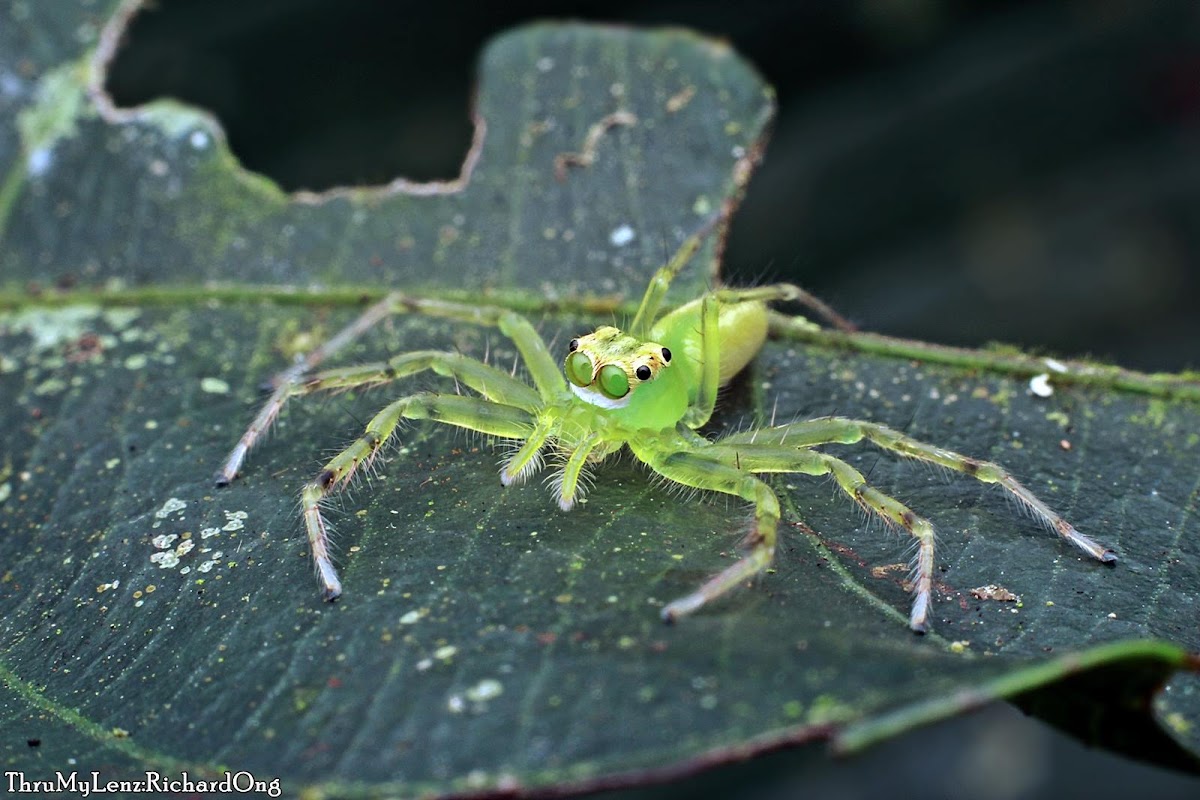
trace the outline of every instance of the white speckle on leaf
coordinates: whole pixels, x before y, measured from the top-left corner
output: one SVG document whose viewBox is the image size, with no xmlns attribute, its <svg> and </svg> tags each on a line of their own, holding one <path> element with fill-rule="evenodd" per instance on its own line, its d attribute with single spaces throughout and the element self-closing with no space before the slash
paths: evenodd
<svg viewBox="0 0 1200 800">
<path fill-rule="evenodd" d="M 1029 388 L 1032 394 L 1039 397 L 1046 398 L 1052 396 L 1055 391 L 1049 382 L 1049 373 L 1042 373 L 1031 378 L 1029 382 Z"/>
<path fill-rule="evenodd" d="M 227 522 L 221 529 L 225 531 L 235 531 L 244 528 L 244 521 L 248 516 L 247 512 L 243 511 L 224 511 Z"/>
<path fill-rule="evenodd" d="M 164 503 L 164 504 L 159 510 L 155 512 L 155 518 L 163 519 L 171 514 L 181 510 L 186 507 L 187 503 L 181 499 L 172 497 Z"/>
<path fill-rule="evenodd" d="M 50 148 L 44 147 L 39 147 L 30 152 L 27 161 L 27 166 L 29 174 L 34 177 L 42 175 L 49 170 L 53 163 L 52 152 Z"/>
<path fill-rule="evenodd" d="M 67 383 L 59 378 L 49 378 L 34 388 L 34 394 L 38 396 L 47 396 L 57 394 L 63 391 L 67 388 Z"/>
<path fill-rule="evenodd" d="M 428 609 L 423 608 L 421 609 L 415 609 L 406 613 L 399 619 L 399 623 L 403 625 L 410 625 L 416 623 L 428 613 Z"/>
<path fill-rule="evenodd" d="M 1068 373 L 1068 367 L 1061 362 L 1051 358 L 1046 358 L 1042 361 L 1050 370 L 1059 373 Z"/>
<path fill-rule="evenodd" d="M 29 309 L 9 314 L 0 315 L 6 328 L 10 331 L 29 335 L 32 339 L 32 347 L 34 354 L 57 349 L 64 343 L 77 339 L 86 332 L 93 330 L 94 321 L 100 313 L 99 307 L 82 305 L 59 309 Z"/>
<path fill-rule="evenodd" d="M 176 534 L 161 534 L 156 536 L 151 540 L 154 547 L 160 550 L 164 550 L 170 547 L 178 537 Z"/>
<path fill-rule="evenodd" d="M 207 393 L 216 394 L 226 394 L 230 392 L 230 387 L 228 383 L 221 379 L 213 377 L 206 377 L 201 380 L 200 385 L 201 390 Z"/>
<path fill-rule="evenodd" d="M 614 229 L 610 234 L 610 243 L 615 246 L 619 247 L 624 246 L 632 242 L 636 236 L 634 229 L 629 224 L 623 224 Z"/>
<path fill-rule="evenodd" d="M 554 68 L 555 62 L 553 58 L 548 56 L 543 56 L 537 60 L 536 65 L 537 71 L 544 73 L 548 72 Z"/>
<path fill-rule="evenodd" d="M 466 697 L 472 701 L 481 703 L 499 696 L 503 693 L 503 687 L 501 683 L 494 679 L 488 678 L 481 681 L 466 691 Z"/>
<path fill-rule="evenodd" d="M 205 131 L 197 130 L 192 132 L 189 138 L 189 142 L 194 149 L 201 150 L 206 148 L 209 144 L 209 136 Z"/>
</svg>

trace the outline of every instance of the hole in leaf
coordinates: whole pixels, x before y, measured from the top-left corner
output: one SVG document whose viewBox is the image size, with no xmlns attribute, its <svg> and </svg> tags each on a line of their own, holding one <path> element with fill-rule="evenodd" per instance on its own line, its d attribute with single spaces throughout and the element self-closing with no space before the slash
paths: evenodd
<svg viewBox="0 0 1200 800">
<path fill-rule="evenodd" d="M 487 31 L 460 25 L 465 12 L 452 6 L 363 0 L 348 3 L 329 0 L 160 0 L 136 14 L 109 71 L 107 88 L 118 106 L 133 107 L 166 96 L 212 111 L 225 129 L 232 150 L 246 168 L 269 176 L 287 190 L 322 190 L 341 185 L 381 185 L 401 176 L 417 182 L 457 178 L 474 133 L 469 114 L 475 60 Z"/>
<path fill-rule="evenodd" d="M 131 22 L 108 72 L 106 87 L 117 106 L 130 108 L 167 96 L 212 112 L 224 128 L 232 151 L 246 168 L 267 175 L 287 191 L 385 184 L 399 177 L 420 182 L 458 178 L 474 132 L 469 115 L 477 61 L 487 40 L 503 30 L 535 19 L 560 18 L 627 21 L 636 25 L 683 25 L 728 38 L 783 88 L 798 74 L 807 82 L 845 62 L 845 52 L 860 52 L 852 29 L 824 48 L 794 48 L 788 30 L 824 29 L 820 15 L 788 10 L 771 0 L 752 0 L 753 11 L 712 0 L 680 5 L 674 2 L 517 0 L 511 3 L 417 3 L 392 0 L 158 0 L 147 3 Z M 814 33 L 815 43 L 829 38 Z"/>
</svg>

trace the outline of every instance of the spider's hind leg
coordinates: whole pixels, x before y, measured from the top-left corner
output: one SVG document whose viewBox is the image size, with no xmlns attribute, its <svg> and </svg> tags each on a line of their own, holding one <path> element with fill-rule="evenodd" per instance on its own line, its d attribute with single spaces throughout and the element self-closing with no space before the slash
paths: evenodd
<svg viewBox="0 0 1200 800">
<path fill-rule="evenodd" d="M 855 444 L 865 439 L 881 449 L 968 475 L 982 482 L 1000 485 L 1038 520 L 1062 539 L 1080 549 L 1098 561 L 1112 565 L 1118 560 L 1117 552 L 1083 534 L 1019 482 L 1003 467 L 995 463 L 973 458 L 920 441 L 884 425 L 868 421 L 836 417 L 828 417 L 733 435 L 722 440 L 722 444 L 758 442 L 772 442 L 800 448 L 823 444 Z"/>
<path fill-rule="evenodd" d="M 842 460 L 821 452 L 766 443 L 730 443 L 725 438 L 702 451 L 708 457 L 750 472 L 761 473 L 797 473 L 817 476 L 831 475 L 843 492 L 862 508 L 882 519 L 887 525 L 906 530 L 916 543 L 916 555 L 912 566 L 911 589 L 913 596 L 909 625 L 914 632 L 923 633 L 927 630 L 933 580 L 935 535 L 932 524 L 900 502 L 870 485 L 860 472 Z"/>
</svg>

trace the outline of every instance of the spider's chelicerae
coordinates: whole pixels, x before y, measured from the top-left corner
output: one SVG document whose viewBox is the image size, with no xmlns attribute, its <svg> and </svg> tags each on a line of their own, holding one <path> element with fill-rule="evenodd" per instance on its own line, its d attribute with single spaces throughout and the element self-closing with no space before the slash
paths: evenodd
<svg viewBox="0 0 1200 800">
<path fill-rule="evenodd" d="M 800 288 L 785 284 L 743 289 L 721 288 L 660 316 L 660 309 L 670 282 L 699 246 L 698 233 L 653 278 L 627 331 L 606 325 L 570 341 L 561 367 L 529 321 L 513 311 L 397 295 L 388 296 L 274 382 L 276 389 L 235 447 L 215 479 L 225 486 L 235 477 L 248 451 L 276 418 L 288 398 L 320 391 L 383 384 L 426 369 L 450 377 L 476 395 L 417 393 L 393 401 L 371 419 L 361 437 L 329 461 L 301 493 L 304 524 L 325 598 L 339 598 L 343 588 L 329 554 L 329 537 L 319 504 L 327 495 L 345 485 L 360 466 L 372 459 L 403 419 L 428 419 L 520 442 L 500 470 L 504 486 L 520 483 L 543 467 L 542 453 L 551 448 L 561 455 L 552 486 L 561 510 L 570 510 L 581 496 L 583 471 L 625 447 L 661 477 L 686 486 L 738 496 L 754 505 L 754 521 L 745 555 L 692 592 L 666 605 L 661 612 L 667 622 L 691 613 L 764 570 L 772 562 L 781 507 L 774 492 L 759 473 L 800 473 L 831 477 L 857 505 L 911 534 L 917 545 L 912 578 L 911 630 L 923 633 L 928 625 L 934 564 L 934 529 L 929 521 L 867 483 L 863 475 L 847 463 L 816 448 L 823 444 L 867 441 L 887 451 L 961 472 L 983 482 L 1000 484 L 1047 527 L 1100 562 L 1115 563 L 1117 554 L 1080 533 L 998 465 L 924 443 L 883 425 L 863 420 L 827 417 L 735 434 L 711 441 L 694 432 L 712 416 L 717 394 L 760 350 L 767 334 L 767 302 L 795 300 L 808 304 L 839 325 L 842 320 Z M 401 311 L 417 311 L 498 328 L 512 340 L 528 370 L 532 386 L 495 367 L 454 352 L 416 351 L 386 361 L 313 373 L 309 370 L 387 315 Z"/>
</svg>

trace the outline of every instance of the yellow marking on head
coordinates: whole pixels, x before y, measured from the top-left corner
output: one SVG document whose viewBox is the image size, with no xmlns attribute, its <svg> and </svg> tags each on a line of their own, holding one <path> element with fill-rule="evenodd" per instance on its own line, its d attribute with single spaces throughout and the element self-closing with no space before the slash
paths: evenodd
<svg viewBox="0 0 1200 800">
<path fill-rule="evenodd" d="M 642 341 L 611 326 L 602 326 L 592 333 L 572 340 L 564 364 L 564 370 L 575 394 L 589 403 L 607 408 L 618 407 L 612 402 L 624 400 L 641 384 L 653 380 L 670 364 L 671 352 L 657 343 Z"/>
</svg>

